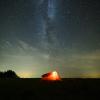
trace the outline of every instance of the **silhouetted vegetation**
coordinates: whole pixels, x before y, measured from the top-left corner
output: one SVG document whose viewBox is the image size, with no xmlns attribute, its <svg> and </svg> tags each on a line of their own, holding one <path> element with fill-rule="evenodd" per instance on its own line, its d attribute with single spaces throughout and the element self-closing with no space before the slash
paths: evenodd
<svg viewBox="0 0 100 100">
<path fill-rule="evenodd" d="M 14 71 L 10 70 L 8 70 L 4 72 L 0 72 L 0 78 L 19 78 L 19 76 L 17 76 L 17 75 Z"/>
</svg>

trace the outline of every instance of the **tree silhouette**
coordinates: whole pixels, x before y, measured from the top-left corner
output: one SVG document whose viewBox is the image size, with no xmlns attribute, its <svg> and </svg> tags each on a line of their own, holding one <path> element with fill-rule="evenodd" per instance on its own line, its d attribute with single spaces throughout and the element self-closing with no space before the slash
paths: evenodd
<svg viewBox="0 0 100 100">
<path fill-rule="evenodd" d="M 0 72 L 0 78 L 19 78 L 19 76 L 17 76 L 17 75 L 14 71 L 10 70 L 8 70 L 4 72 Z"/>
</svg>

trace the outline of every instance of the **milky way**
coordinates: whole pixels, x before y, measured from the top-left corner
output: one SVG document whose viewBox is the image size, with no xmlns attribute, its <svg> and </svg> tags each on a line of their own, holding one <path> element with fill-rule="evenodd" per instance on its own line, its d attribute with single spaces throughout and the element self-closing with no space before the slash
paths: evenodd
<svg viewBox="0 0 100 100">
<path fill-rule="evenodd" d="M 50 20 L 54 19 L 55 14 L 56 10 L 56 4 L 55 0 L 48 0 L 48 7 L 47 5 L 48 9 L 47 13 L 49 13 L 47 15 Z"/>
<path fill-rule="evenodd" d="M 41 20 L 42 24 L 41 22 L 42 30 L 41 28 L 42 31 L 39 36 L 42 38 L 40 39 L 42 47 L 44 47 L 44 49 L 50 49 L 50 45 L 53 41 L 54 43 L 53 38 L 55 38 L 55 34 L 53 32 L 53 27 L 54 29 L 53 24 L 54 24 L 53 21 L 55 20 L 56 6 L 57 3 L 56 0 L 42 0 L 42 1 L 39 6 L 42 7 L 43 11 L 42 9 L 41 16 Z M 49 36 L 52 34 L 53 34 L 53 36 Z M 38 18 L 37 20 L 39 20 Z"/>
</svg>

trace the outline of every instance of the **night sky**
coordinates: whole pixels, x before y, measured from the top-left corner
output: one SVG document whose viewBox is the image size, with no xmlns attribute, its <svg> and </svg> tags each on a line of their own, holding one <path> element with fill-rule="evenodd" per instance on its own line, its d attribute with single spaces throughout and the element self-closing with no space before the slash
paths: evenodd
<svg viewBox="0 0 100 100">
<path fill-rule="evenodd" d="M 41 75 L 47 72 L 55 70 L 59 72 L 60 76 L 63 77 L 67 78 L 68 77 L 72 78 L 79 77 L 83 78 L 86 77 L 100 77 L 100 0 L 0 0 L 0 71 L 4 71 L 9 69 L 13 70 L 21 77 L 41 77 Z"/>
</svg>

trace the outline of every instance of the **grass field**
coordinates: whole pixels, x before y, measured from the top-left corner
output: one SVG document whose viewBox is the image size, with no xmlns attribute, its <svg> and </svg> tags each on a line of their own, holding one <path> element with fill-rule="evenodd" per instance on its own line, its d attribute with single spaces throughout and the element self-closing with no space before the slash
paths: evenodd
<svg viewBox="0 0 100 100">
<path fill-rule="evenodd" d="M 64 79 L 63 78 L 61 82 L 47 82 L 41 81 L 41 79 L 36 78 L 38 79 L 32 78 L 34 79 L 0 79 L 0 100 L 42 100 L 53 99 L 58 100 L 56 99 L 65 100 L 84 100 L 88 99 L 88 100 L 92 99 L 97 100 L 99 98 L 100 94 L 100 80 L 98 79 L 77 79 L 79 78 L 74 79 L 68 78 Z"/>
</svg>

